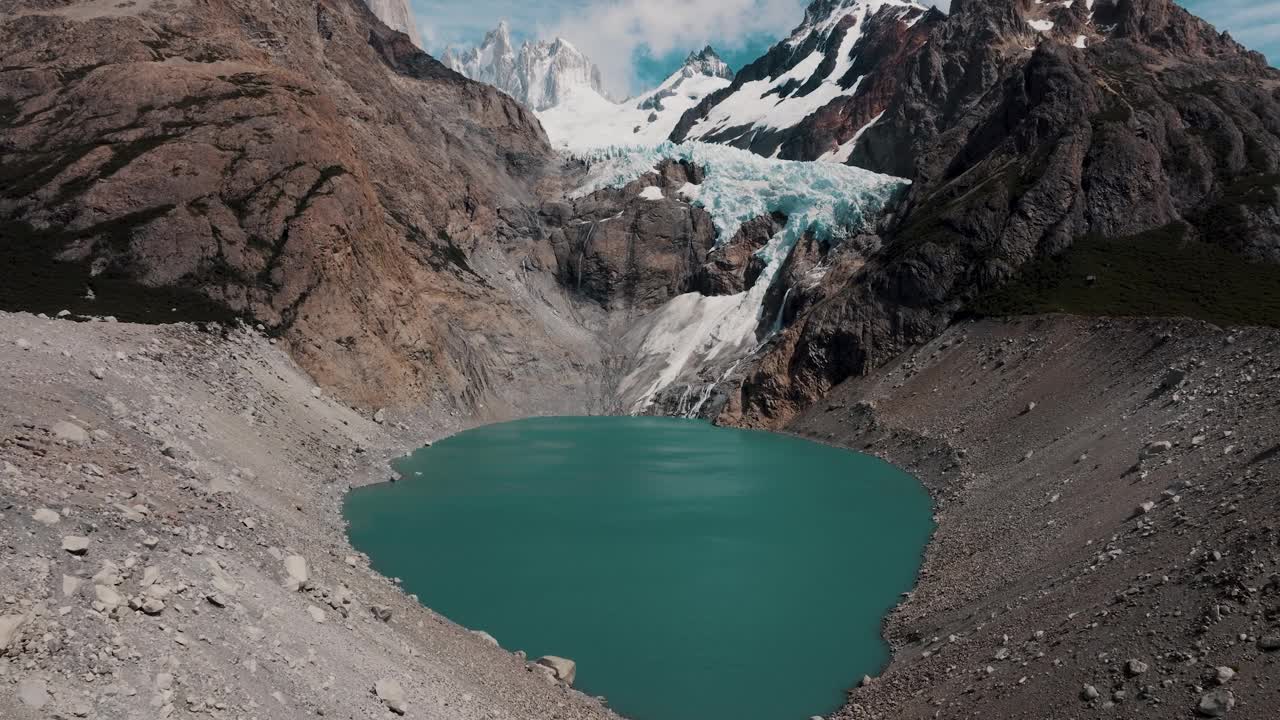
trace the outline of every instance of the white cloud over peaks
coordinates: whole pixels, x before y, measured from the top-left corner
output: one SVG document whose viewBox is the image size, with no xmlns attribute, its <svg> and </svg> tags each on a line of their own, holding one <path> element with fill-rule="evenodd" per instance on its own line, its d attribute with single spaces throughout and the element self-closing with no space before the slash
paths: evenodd
<svg viewBox="0 0 1280 720">
<path fill-rule="evenodd" d="M 719 48 L 738 48 L 751 35 L 768 34 L 776 36 L 784 35 L 802 19 L 807 0 L 612 0 L 583 7 L 578 13 L 564 13 L 556 24 L 540 29 L 539 35 L 545 37 L 560 36 L 573 43 L 600 67 L 610 91 L 623 95 L 638 90 L 632 59 L 637 50 L 645 48 L 655 56 L 701 48 L 708 43 Z"/>
</svg>

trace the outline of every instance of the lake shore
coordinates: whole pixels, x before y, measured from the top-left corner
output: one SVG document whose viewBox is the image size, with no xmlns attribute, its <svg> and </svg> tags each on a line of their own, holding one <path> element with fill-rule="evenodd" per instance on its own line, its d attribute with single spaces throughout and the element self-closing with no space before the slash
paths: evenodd
<svg viewBox="0 0 1280 720">
<path fill-rule="evenodd" d="M 935 497 L 938 525 L 916 588 L 885 622 L 886 635 L 896 651 L 884 674 L 852 692 L 838 718 L 1078 717 L 1109 708 L 1130 717 L 1188 717 L 1230 704 L 1232 718 L 1267 718 L 1280 703 L 1280 688 L 1274 681 L 1279 658 L 1265 639 L 1280 633 L 1274 612 L 1280 557 L 1280 483 L 1280 332 L 1260 329 L 1225 330 L 1195 321 L 1045 317 L 963 323 L 870 376 L 846 382 L 787 428 L 802 436 L 878 455 L 919 477 Z"/>
<path fill-rule="evenodd" d="M 0 584 L 7 594 L 0 609 L 0 715 L 21 720 L 57 713 L 109 718 L 207 712 L 216 717 L 378 716 L 389 711 L 372 690 L 378 680 L 397 679 L 406 694 L 409 717 L 468 718 L 545 717 L 593 719 L 617 717 L 599 702 L 528 671 L 524 661 L 424 608 L 350 549 L 340 511 L 348 485 L 386 481 L 389 461 L 421 443 L 468 427 L 459 417 L 389 417 L 381 424 L 316 390 L 283 351 L 255 332 L 64 321 L 0 312 L 0 412 L 6 420 L 0 447 Z M 919 585 L 884 625 L 896 656 L 885 673 L 854 693 L 838 717 L 1082 717 L 1111 704 L 1129 717 L 1192 716 L 1205 696 L 1230 697 L 1232 718 L 1264 718 L 1280 701 L 1274 674 L 1280 657 L 1258 646 L 1280 632 L 1274 612 L 1280 559 L 1279 485 L 1280 333 L 1261 330 L 1224 331 L 1199 322 L 1043 317 L 963 324 L 872 376 L 845 383 L 788 428 L 790 432 L 884 457 L 924 481 L 936 498 L 939 527 L 927 549 Z M 307 560 L 309 590 L 292 590 L 283 558 L 295 554 Z M 64 538 L 87 538 L 85 554 L 63 550 Z M 128 605 L 149 598 L 164 603 L 154 615 Z M 1170 365 L 1187 371 L 1170 385 Z M 1150 444 L 1170 445 L 1142 460 Z"/>
<path fill-rule="evenodd" d="M 388 417 L 380 424 L 316 389 L 285 353 L 256 331 L 208 332 L 191 325 L 154 326 L 44 319 L 32 315 L 0 313 L 0 416 L 5 419 L 0 445 L 0 578 L 0 716 L 21 720 L 59 715 L 105 718 L 186 716 L 295 718 L 392 716 L 391 703 L 373 692 L 378 681 L 399 683 L 409 717 L 456 719 L 550 717 L 589 720 L 617 717 L 599 702 L 527 668 L 524 660 L 424 608 L 349 547 L 340 508 L 349 485 L 385 481 L 391 461 L 426 440 L 454 433 L 467 425 L 454 417 Z M 294 555 L 305 560 L 307 580 L 298 590 L 284 559 Z M 65 538 L 85 538 L 85 552 L 63 550 Z"/>
</svg>

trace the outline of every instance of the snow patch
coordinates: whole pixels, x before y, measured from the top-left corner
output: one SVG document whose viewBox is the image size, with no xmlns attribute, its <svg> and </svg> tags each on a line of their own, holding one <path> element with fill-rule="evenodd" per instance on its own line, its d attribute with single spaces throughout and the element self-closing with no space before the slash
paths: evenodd
<svg viewBox="0 0 1280 720">
<path fill-rule="evenodd" d="M 1078 35 L 1074 43 L 1075 48 L 1085 49 L 1087 46 L 1087 39 L 1085 35 Z"/>
<path fill-rule="evenodd" d="M 830 162 L 834 162 L 843 164 L 848 162 L 858 142 L 866 131 L 867 131 L 883 117 L 885 111 L 883 111 L 858 130 L 857 130 L 853 137 L 835 149 L 825 154 L 819 158 L 819 161 Z"/>
<path fill-rule="evenodd" d="M 664 195 L 660 187 L 651 185 L 644 188 L 639 195 L 640 198 L 651 201 L 659 201 L 664 199 Z"/>
<path fill-rule="evenodd" d="M 1028 23 L 1034 30 L 1041 32 L 1049 32 L 1054 26 L 1054 22 L 1047 20 L 1029 20 Z"/>
</svg>

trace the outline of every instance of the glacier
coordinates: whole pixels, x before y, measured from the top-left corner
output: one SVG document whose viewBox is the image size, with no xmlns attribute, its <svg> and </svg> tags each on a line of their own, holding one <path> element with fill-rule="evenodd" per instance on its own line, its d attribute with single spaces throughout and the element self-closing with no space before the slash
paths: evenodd
<svg viewBox="0 0 1280 720">
<path fill-rule="evenodd" d="M 652 171 L 664 160 L 687 161 L 705 169 L 705 179 L 698 185 L 687 184 L 678 192 L 684 200 L 709 212 L 716 228 L 718 244 L 729 241 L 746 221 L 775 211 L 786 214 L 787 225 L 758 253 L 767 266 L 752 288 L 736 295 L 706 296 L 696 292 L 680 295 L 636 323 L 622 340 L 632 355 L 631 367 L 620 385 L 629 412 L 644 413 L 664 389 L 686 383 L 685 394 L 699 396 L 688 408 L 695 413 L 701 409 L 715 384 L 724 381 L 741 360 L 758 348 L 757 331 L 762 321 L 766 294 L 798 240 L 809 233 L 826 244 L 837 245 L 848 236 L 869 231 L 910 181 L 851 166 L 770 159 L 729 146 L 692 142 L 677 144 L 665 142 L 656 146 L 611 146 L 578 153 L 573 156 L 587 166 L 586 176 L 570 197 L 582 197 L 602 189 L 623 186 Z M 714 375 L 709 384 L 703 379 L 708 371 Z"/>
</svg>

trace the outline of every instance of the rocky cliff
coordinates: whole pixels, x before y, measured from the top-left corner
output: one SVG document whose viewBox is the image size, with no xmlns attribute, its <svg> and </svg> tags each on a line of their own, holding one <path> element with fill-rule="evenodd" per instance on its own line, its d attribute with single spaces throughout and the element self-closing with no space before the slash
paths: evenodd
<svg viewBox="0 0 1280 720">
<path fill-rule="evenodd" d="M 907 346 L 939 334 L 958 313 L 974 311 L 994 288 L 1015 284 L 1019 291 L 997 303 L 1002 313 L 1031 308 L 1123 314 L 1192 314 L 1221 322 L 1259 321 L 1221 296 L 1248 297 L 1254 287 L 1273 284 L 1280 248 L 1280 71 L 1168 0 L 1122 0 L 1044 5 L 1026 0 L 954 1 L 949 17 L 926 17 L 927 38 L 906 56 L 880 116 L 850 151 L 851 162 L 913 179 L 911 191 L 877 251 L 852 272 L 829 274 L 818 287 L 797 289 L 808 308 L 762 356 L 730 399 L 721 420 L 777 426 L 847 377 L 868 372 Z M 1151 274 L 1148 286 L 1130 287 L 1135 276 Z"/>
<path fill-rule="evenodd" d="M 532 303 L 539 277 L 517 284 L 510 272 L 531 249 L 526 245 L 495 246 L 502 207 L 538 203 L 534 190 L 551 166 L 551 152 L 536 120 L 526 108 L 491 87 L 469 81 L 419 51 L 405 35 L 386 29 L 362 3 L 346 0 L 215 0 L 211 2 L 112 5 L 4 0 L 0 5 L 0 229 L 5 270 L 4 307 L 157 321 L 242 315 L 278 336 L 320 383 L 339 387 L 358 404 L 426 401 L 482 414 L 512 412 L 538 393 L 564 397 L 568 386 L 578 411 L 600 392 L 578 384 L 599 361 L 594 344 L 555 312 L 534 316 L 550 299 Z"/>
<path fill-rule="evenodd" d="M 423 45 L 421 36 L 412 10 L 407 0 L 366 0 L 366 3 L 376 16 L 390 28 L 405 33 L 419 48 Z"/>
</svg>

